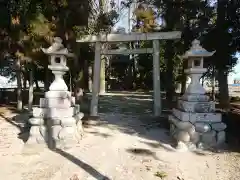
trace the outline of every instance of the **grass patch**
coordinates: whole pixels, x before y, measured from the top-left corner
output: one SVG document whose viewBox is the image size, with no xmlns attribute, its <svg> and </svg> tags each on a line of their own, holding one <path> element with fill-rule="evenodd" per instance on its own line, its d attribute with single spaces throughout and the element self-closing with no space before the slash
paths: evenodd
<svg viewBox="0 0 240 180">
<path fill-rule="evenodd" d="M 159 172 L 158 170 L 154 175 L 157 177 L 160 177 L 158 178 L 163 179 L 167 177 L 167 173 L 163 171 Z"/>
</svg>

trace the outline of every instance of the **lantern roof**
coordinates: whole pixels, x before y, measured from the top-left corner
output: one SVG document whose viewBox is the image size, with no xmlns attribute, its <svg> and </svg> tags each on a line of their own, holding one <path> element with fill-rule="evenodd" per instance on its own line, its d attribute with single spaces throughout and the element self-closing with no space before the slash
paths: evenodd
<svg viewBox="0 0 240 180">
<path fill-rule="evenodd" d="M 187 51 L 186 52 L 183 56 L 183 58 L 199 57 L 208 57 L 212 56 L 215 52 L 216 51 L 210 52 L 209 52 L 200 45 L 200 41 L 196 39 L 192 42 L 192 44 L 191 48 Z"/>
<path fill-rule="evenodd" d="M 42 50 L 45 54 L 52 55 L 62 55 L 67 56 L 69 57 L 74 55 L 71 53 L 69 53 L 68 49 L 64 47 L 63 43 L 62 45 L 62 39 L 60 37 L 56 37 L 55 36 L 54 41 L 50 47 L 48 48 L 42 48 Z"/>
</svg>

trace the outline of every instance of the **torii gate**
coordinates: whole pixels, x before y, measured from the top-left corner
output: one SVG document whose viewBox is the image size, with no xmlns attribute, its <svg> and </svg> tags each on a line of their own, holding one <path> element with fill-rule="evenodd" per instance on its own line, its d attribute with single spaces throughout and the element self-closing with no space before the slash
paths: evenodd
<svg viewBox="0 0 240 180">
<path fill-rule="evenodd" d="M 95 56 L 94 63 L 93 82 L 92 97 L 90 111 L 91 116 L 98 116 L 98 104 L 100 84 L 100 79 L 101 59 L 101 55 L 116 55 L 121 54 L 119 55 L 136 54 L 142 54 L 151 53 L 153 56 L 153 73 L 154 95 L 153 97 L 154 101 L 154 116 L 161 116 L 161 99 L 160 82 L 159 51 L 160 47 L 159 46 L 159 40 L 181 39 L 181 32 L 177 31 L 170 32 L 165 32 L 143 33 L 117 34 L 109 34 L 91 35 L 87 35 L 80 39 L 75 42 L 83 43 L 86 42 L 95 43 Z M 121 42 L 144 41 L 149 41 L 153 41 L 153 48 L 148 48 L 130 49 L 124 50 L 120 49 L 114 50 L 101 50 L 101 43 L 112 42 Z"/>
</svg>

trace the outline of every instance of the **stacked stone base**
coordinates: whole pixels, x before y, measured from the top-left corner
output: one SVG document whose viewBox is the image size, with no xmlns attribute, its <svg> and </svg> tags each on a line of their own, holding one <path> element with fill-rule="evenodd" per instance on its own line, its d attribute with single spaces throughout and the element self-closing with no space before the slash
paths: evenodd
<svg viewBox="0 0 240 180">
<path fill-rule="evenodd" d="M 70 92 L 66 91 L 56 92 L 50 91 L 45 93 L 45 97 L 40 100 L 40 108 L 33 108 L 33 117 L 29 119 L 30 124 L 32 125 L 30 131 L 29 138 L 26 144 L 29 145 L 39 144 L 40 145 L 47 146 L 50 148 L 64 148 L 71 147 L 76 144 L 80 142 L 83 131 L 82 130 L 82 121 L 83 113 L 80 112 L 80 107 L 75 104 L 74 98 L 70 96 Z"/>
<path fill-rule="evenodd" d="M 178 144 L 178 148 L 187 148 L 198 147 L 200 148 L 217 146 L 223 144 L 225 141 L 225 131 L 226 126 L 221 120 L 221 114 L 217 113 L 214 113 L 215 109 L 214 103 L 208 101 L 207 96 L 197 101 L 190 101 L 185 95 L 185 99 L 180 99 L 178 102 L 178 107 L 172 111 L 172 115 L 169 116 L 170 126 L 170 132 L 173 137 L 177 140 Z"/>
</svg>

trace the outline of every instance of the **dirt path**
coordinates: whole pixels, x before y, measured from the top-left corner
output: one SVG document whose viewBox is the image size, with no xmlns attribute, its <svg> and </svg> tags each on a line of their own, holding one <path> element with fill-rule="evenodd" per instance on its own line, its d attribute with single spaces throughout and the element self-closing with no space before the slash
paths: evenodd
<svg viewBox="0 0 240 180">
<path fill-rule="evenodd" d="M 47 150 L 35 155 L 25 155 L 21 154 L 23 146 L 22 140 L 18 138 L 19 129 L 6 121 L 0 119 L 0 133 L 1 137 L 0 146 L 0 158 L 1 162 L 0 175 L 1 179 L 8 180 L 16 179 L 17 180 L 68 180 L 75 175 L 80 180 L 92 180 L 96 179 L 115 180 L 124 180 L 128 179 L 135 180 L 156 180 L 162 178 L 155 176 L 156 173 L 162 176 L 166 174 L 165 180 L 230 180 L 240 180 L 240 157 L 238 153 L 228 152 L 215 153 L 205 152 L 177 152 L 171 146 L 172 141 L 168 134 L 167 130 L 161 129 L 152 123 L 153 120 L 137 113 L 124 115 L 118 112 L 112 113 L 105 113 L 100 114 L 102 120 L 94 122 L 89 125 L 85 128 L 85 135 L 79 146 L 68 150 L 58 150 L 54 152 Z M 112 105 L 108 106 L 115 110 Z M 122 105 L 120 102 L 118 108 Z"/>
</svg>

